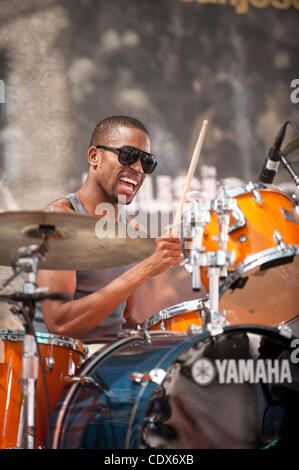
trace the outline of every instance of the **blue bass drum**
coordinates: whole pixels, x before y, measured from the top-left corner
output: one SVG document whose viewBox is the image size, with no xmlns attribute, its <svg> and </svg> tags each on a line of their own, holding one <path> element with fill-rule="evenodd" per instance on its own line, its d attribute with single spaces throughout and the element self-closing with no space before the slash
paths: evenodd
<svg viewBox="0 0 299 470">
<path fill-rule="evenodd" d="M 278 329 L 249 325 L 225 327 L 221 334 L 214 335 L 202 330 L 193 335 L 155 332 L 144 334 L 134 332 L 131 336 L 123 338 L 90 357 L 58 402 L 54 413 L 51 444 L 51 448 L 110 449 L 188 449 L 259 448 L 298 445 L 299 395 L 299 339 L 284 336 Z"/>
</svg>

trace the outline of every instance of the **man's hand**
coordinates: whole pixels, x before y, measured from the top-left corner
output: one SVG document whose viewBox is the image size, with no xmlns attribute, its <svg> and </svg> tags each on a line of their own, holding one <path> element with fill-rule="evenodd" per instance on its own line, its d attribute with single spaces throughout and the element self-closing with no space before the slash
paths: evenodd
<svg viewBox="0 0 299 470">
<path fill-rule="evenodd" d="M 178 264 L 182 261 L 181 254 L 181 241 L 179 238 L 171 236 L 164 236 L 156 239 L 156 249 L 154 253 L 144 261 L 146 264 L 148 269 L 151 276 L 155 276 L 162 273 L 173 266 Z"/>
</svg>

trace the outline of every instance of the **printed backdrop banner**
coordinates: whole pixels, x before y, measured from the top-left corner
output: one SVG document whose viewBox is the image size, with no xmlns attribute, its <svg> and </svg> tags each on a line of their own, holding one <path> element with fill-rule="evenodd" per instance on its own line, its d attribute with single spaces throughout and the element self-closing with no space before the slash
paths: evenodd
<svg viewBox="0 0 299 470">
<path fill-rule="evenodd" d="M 298 28 L 299 0 L 79 0 L 75 1 L 55 0 L 2 0 L 0 7 L 0 209 L 5 210 L 39 210 L 56 197 L 78 189 L 86 176 L 87 166 L 87 150 L 92 131 L 98 121 L 110 115 L 128 114 L 139 118 L 151 132 L 152 152 L 159 156 L 159 165 L 155 174 L 147 179 L 130 210 L 150 213 L 165 212 L 175 207 L 179 201 L 193 151 L 203 121 L 207 119 L 209 123 L 200 158 L 192 184 L 192 189 L 203 191 L 213 198 L 217 190 L 217 182 L 224 180 L 235 186 L 257 180 L 265 158 L 280 128 L 286 120 L 294 120 L 298 125 L 299 79 Z M 140 321 L 161 309 L 200 296 L 191 290 L 191 279 L 183 267 L 179 266 L 149 281 L 138 290 L 135 315 Z M 294 186 L 287 172 L 281 167 L 275 181 L 284 191 L 294 192 Z M 286 136 L 286 142 L 295 137 L 290 128 Z M 2 268 L 1 275 L 5 279 L 9 268 Z"/>
</svg>

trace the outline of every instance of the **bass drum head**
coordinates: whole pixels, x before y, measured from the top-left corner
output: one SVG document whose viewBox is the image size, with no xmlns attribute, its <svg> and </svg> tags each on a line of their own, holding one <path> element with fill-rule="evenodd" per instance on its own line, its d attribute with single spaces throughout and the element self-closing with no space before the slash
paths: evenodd
<svg viewBox="0 0 299 470">
<path fill-rule="evenodd" d="M 221 284 L 220 289 L 220 296 L 219 306 L 220 310 L 227 310 L 226 319 L 229 324 L 258 324 L 268 326 L 276 326 L 283 323 L 287 323 L 299 317 L 298 287 L 299 283 L 299 256 L 294 256 L 289 259 L 285 258 L 277 259 L 273 262 L 273 266 L 269 263 L 261 263 L 263 259 L 261 255 L 257 255 L 256 260 L 259 264 L 253 268 L 249 264 L 242 269 L 242 275 L 230 283 L 229 279 Z M 283 262 L 279 265 L 279 261 Z M 262 266 L 266 266 L 265 270 Z"/>
<path fill-rule="evenodd" d="M 270 446 L 292 445 L 298 441 L 297 425 L 299 417 L 299 346 L 294 339 L 284 337 L 275 329 L 249 325 L 226 327 L 221 335 L 213 336 L 206 331 L 196 336 L 161 334 L 151 334 L 151 344 L 138 335 L 123 340 L 90 358 L 80 373 L 81 380 L 63 394 L 53 416 L 53 448 L 116 449 L 237 449 L 262 448 Z"/>
</svg>

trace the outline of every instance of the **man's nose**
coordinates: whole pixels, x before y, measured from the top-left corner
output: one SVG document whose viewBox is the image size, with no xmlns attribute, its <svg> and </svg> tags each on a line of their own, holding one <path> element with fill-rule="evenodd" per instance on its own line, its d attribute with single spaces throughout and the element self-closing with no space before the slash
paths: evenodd
<svg viewBox="0 0 299 470">
<path fill-rule="evenodd" d="M 144 172 L 142 168 L 141 161 L 140 157 L 136 162 L 130 165 L 130 167 L 134 169 L 137 173 L 141 173 L 143 174 Z"/>
</svg>

